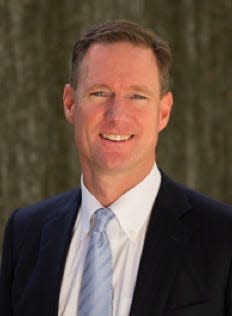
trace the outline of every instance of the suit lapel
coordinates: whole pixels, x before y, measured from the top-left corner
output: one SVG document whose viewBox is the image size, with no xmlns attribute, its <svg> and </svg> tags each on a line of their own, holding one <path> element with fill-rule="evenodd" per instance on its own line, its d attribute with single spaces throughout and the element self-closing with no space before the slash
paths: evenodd
<svg viewBox="0 0 232 316">
<path fill-rule="evenodd" d="M 130 316 L 151 315 L 151 310 L 153 315 L 160 316 L 167 300 L 170 289 L 175 277 L 177 268 L 181 261 L 182 248 L 188 240 L 192 233 L 191 229 L 180 220 L 184 214 L 190 210 L 190 206 L 182 190 L 174 183 L 162 174 L 162 180 L 159 192 L 153 208 L 146 236 L 135 288 L 131 309 Z"/>
<path fill-rule="evenodd" d="M 75 190 L 64 199 L 60 205 L 57 205 L 56 215 L 49 220 L 44 226 L 42 232 L 38 262 L 35 272 L 38 275 L 34 278 L 39 282 L 38 287 L 40 290 L 40 296 L 38 299 L 44 303 L 39 306 L 46 306 L 47 310 L 35 311 L 35 315 L 57 315 L 58 311 L 59 292 L 63 274 L 65 262 L 70 243 L 71 241 L 73 228 L 75 223 L 77 214 L 81 201 L 81 196 L 80 191 Z"/>
</svg>

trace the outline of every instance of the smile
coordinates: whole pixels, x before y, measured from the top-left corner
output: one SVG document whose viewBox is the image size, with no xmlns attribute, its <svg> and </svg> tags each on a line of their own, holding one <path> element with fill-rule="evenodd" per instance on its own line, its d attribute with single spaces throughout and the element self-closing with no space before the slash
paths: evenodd
<svg viewBox="0 0 232 316">
<path fill-rule="evenodd" d="M 127 135 L 111 134 L 100 134 L 101 137 L 108 140 L 118 142 L 123 141 L 127 141 L 133 137 L 133 135 Z"/>
</svg>

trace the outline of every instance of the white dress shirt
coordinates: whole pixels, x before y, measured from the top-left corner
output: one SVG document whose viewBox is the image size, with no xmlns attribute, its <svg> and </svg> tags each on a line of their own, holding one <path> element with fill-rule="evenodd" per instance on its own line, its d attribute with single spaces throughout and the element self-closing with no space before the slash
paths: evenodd
<svg viewBox="0 0 232 316">
<path fill-rule="evenodd" d="M 111 246 L 113 263 L 113 316 L 128 316 L 130 309 L 141 255 L 147 226 L 150 214 L 160 186 L 161 178 L 160 172 L 155 164 L 151 171 L 145 179 L 133 188 L 124 194 L 110 206 L 115 216 L 109 223 L 107 227 L 107 235 Z M 66 262 L 60 294 L 58 316 L 77 316 L 78 299 L 83 268 L 89 237 L 91 230 L 90 218 L 97 209 L 103 207 L 87 189 L 81 180 L 82 196 L 82 204 L 78 214 Z"/>
</svg>

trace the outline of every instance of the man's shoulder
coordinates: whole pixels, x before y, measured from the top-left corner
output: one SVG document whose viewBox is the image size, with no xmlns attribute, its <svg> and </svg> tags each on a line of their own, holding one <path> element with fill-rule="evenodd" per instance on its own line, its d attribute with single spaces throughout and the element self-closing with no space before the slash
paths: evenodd
<svg viewBox="0 0 232 316">
<path fill-rule="evenodd" d="M 221 201 L 219 201 L 195 190 L 190 188 L 187 186 L 176 182 L 171 179 L 162 172 L 162 177 L 163 185 L 165 186 L 167 191 L 171 190 L 173 195 L 175 199 L 179 199 L 180 200 L 184 199 L 191 209 L 198 213 L 202 216 L 210 216 L 210 218 L 224 218 L 232 221 L 232 206 Z"/>
<path fill-rule="evenodd" d="M 41 233 L 43 229 L 47 223 L 54 223 L 54 221 L 59 220 L 64 221 L 65 216 L 75 220 L 77 212 L 81 202 L 81 196 L 80 189 L 75 189 L 65 192 L 34 204 L 23 208 L 16 209 L 10 217 L 7 224 L 5 232 L 5 239 L 15 239 L 15 245 L 16 253 L 21 249 L 25 242 L 29 245 L 38 242 L 40 239 Z"/>
<path fill-rule="evenodd" d="M 51 218 L 55 216 L 60 216 L 65 215 L 66 210 L 69 208 L 73 208 L 73 205 L 78 205 L 80 202 L 81 196 L 79 187 L 59 194 L 40 201 L 28 206 L 21 208 L 15 210 L 12 215 L 10 219 L 19 225 L 23 225 L 24 224 L 29 225 L 35 223 L 39 225 Z"/>
<path fill-rule="evenodd" d="M 223 249 L 222 253 L 231 255 L 232 229 L 232 208 L 231 206 L 207 196 L 174 181 L 165 175 L 162 175 L 162 179 L 160 191 L 161 191 L 160 196 L 159 207 L 168 218 L 169 221 L 173 221 L 178 229 L 185 235 L 186 231 L 191 233 L 192 236 L 196 236 L 192 240 L 198 240 L 199 244 L 205 243 L 207 249 L 212 248 L 214 252 L 214 244 Z"/>
<path fill-rule="evenodd" d="M 189 188 L 182 185 L 178 185 L 183 189 L 184 187 L 184 190 L 187 196 L 188 196 L 189 202 L 194 209 L 198 209 L 207 213 L 209 213 L 216 216 L 218 215 L 227 216 L 232 218 L 232 206 L 221 201 L 215 199 L 211 197 L 197 191 Z"/>
</svg>

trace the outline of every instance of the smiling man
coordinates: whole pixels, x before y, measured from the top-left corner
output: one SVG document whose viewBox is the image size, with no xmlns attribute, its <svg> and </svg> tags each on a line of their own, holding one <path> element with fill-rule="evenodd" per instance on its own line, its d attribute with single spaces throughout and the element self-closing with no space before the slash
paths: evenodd
<svg viewBox="0 0 232 316">
<path fill-rule="evenodd" d="M 0 284 L 0 314 L 6 316 L 152 316 L 232 316 L 232 209 L 175 183 L 159 170 L 156 164 L 156 147 L 159 133 L 167 126 L 173 102 L 172 94 L 169 90 L 170 49 L 167 43 L 150 30 L 132 22 L 119 20 L 92 27 L 74 45 L 70 83 L 65 85 L 63 98 L 65 117 L 73 126 L 75 141 L 79 154 L 82 172 L 81 187 L 26 208 L 16 210 L 9 220 L 5 235 Z"/>
<path fill-rule="evenodd" d="M 151 48 L 122 40 L 114 43 L 96 43 L 91 45 L 83 59 L 79 71 L 79 83 L 66 86 L 64 92 L 64 105 L 66 118 L 74 125 L 76 143 L 79 153 L 83 174 L 84 183 L 91 192 L 104 206 L 108 206 L 126 192 L 144 179 L 150 173 L 155 161 L 155 149 L 159 132 L 167 125 L 172 104 L 172 96 L 171 92 L 162 93 L 161 89 L 157 61 Z"/>
</svg>

